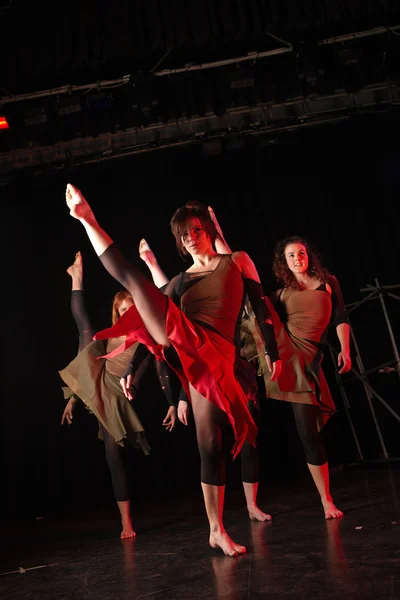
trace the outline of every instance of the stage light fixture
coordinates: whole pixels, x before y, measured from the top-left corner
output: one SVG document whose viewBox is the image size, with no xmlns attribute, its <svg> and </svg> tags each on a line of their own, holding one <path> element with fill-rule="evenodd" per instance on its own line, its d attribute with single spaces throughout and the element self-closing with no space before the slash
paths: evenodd
<svg viewBox="0 0 400 600">
<path fill-rule="evenodd" d="M 230 83 L 231 89 L 240 89 L 247 88 L 255 86 L 255 78 L 254 71 L 250 70 L 247 71 L 243 70 L 239 70 L 231 73 L 231 81 Z"/>
<path fill-rule="evenodd" d="M 24 119 L 25 125 L 30 126 L 45 123 L 48 121 L 48 118 L 44 107 L 32 107 L 24 111 Z"/>
<path fill-rule="evenodd" d="M 78 113 L 82 111 L 81 103 L 79 98 L 73 97 L 63 98 L 58 100 L 55 104 L 55 111 L 58 116 L 66 116 Z"/>
<path fill-rule="evenodd" d="M 9 129 L 9 125 L 7 119 L 4 115 L 1 115 L 0 118 L 0 131 L 1 129 L 4 130 Z"/>
</svg>

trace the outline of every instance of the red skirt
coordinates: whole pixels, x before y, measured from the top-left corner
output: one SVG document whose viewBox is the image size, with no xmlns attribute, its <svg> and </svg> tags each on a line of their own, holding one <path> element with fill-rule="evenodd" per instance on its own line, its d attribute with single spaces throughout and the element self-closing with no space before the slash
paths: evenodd
<svg viewBox="0 0 400 600">
<path fill-rule="evenodd" d="M 234 458 L 238 455 L 245 441 L 255 446 L 257 428 L 247 407 L 247 396 L 235 376 L 235 346 L 220 335 L 190 320 L 172 301 L 168 301 L 166 320 L 167 337 L 176 350 L 182 366 L 180 369 L 170 365 L 179 377 L 187 395 L 190 399 L 189 383 L 204 397 L 226 413 L 234 431 L 235 441 L 232 451 Z M 132 306 L 112 327 L 96 334 L 94 340 L 126 336 L 124 343 L 106 357 L 111 357 L 130 347 L 136 341 L 145 344 L 158 360 L 167 360 L 164 354 L 164 346 L 156 343 L 148 332 L 136 308 Z"/>
</svg>

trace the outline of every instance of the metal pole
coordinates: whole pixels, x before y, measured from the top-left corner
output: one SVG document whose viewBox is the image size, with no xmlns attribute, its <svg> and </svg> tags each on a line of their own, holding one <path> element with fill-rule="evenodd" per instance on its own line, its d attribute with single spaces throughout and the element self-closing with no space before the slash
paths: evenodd
<svg viewBox="0 0 400 600">
<path fill-rule="evenodd" d="M 379 296 L 384 314 L 389 333 L 396 362 L 397 371 L 400 378 L 400 358 L 396 342 L 393 331 L 391 325 L 390 320 L 387 309 L 385 303 L 382 289 L 379 284 L 377 277 L 375 281 L 377 287 L 379 291 Z"/>
<path fill-rule="evenodd" d="M 362 452 L 355 429 L 350 413 L 350 405 L 340 375 L 337 371 L 335 357 L 332 349 L 329 344 L 330 355 L 331 353 L 332 360 L 335 366 L 334 371 L 338 386 L 342 397 L 343 403 L 345 410 L 350 426 L 351 431 L 354 439 L 360 461 L 363 462 L 364 458 Z"/>
<path fill-rule="evenodd" d="M 365 393 L 367 397 L 368 404 L 371 412 L 377 433 L 381 446 L 383 454 L 386 460 L 390 457 L 387 451 L 382 433 L 380 429 L 379 425 L 372 402 L 372 396 L 370 391 L 366 385 L 367 376 L 365 374 L 363 362 L 360 354 L 358 345 L 352 328 L 350 323 L 350 328 L 351 336 L 356 352 L 356 358 L 360 372 L 360 378 L 362 382 Z"/>
<path fill-rule="evenodd" d="M 360 301 L 352 304 L 350 309 L 346 311 L 347 315 L 348 315 L 355 309 L 374 297 L 377 293 L 377 292 L 374 288 L 372 291 L 368 289 L 363 291 L 369 291 L 370 293 Z"/>
<path fill-rule="evenodd" d="M 289 43 L 283 40 L 277 39 L 286 46 L 259 52 L 253 51 L 243 55 L 211 62 L 198 64 L 189 64 L 176 68 L 157 70 L 152 70 L 152 75 L 157 77 L 170 76 L 182 73 L 185 74 L 189 72 L 215 68 L 250 61 L 254 62 L 259 59 L 293 52 L 293 46 Z M 0 97 L 0 105 L 18 102 L 41 97 L 46 97 L 63 94 L 70 94 L 77 91 L 97 89 L 100 90 L 128 84 L 129 83 L 134 83 L 135 78 L 133 74 L 127 74 L 125 76 L 108 80 L 101 80 L 82 85 L 74 85 L 70 84 L 61 86 L 57 88 L 49 89 L 36 92 L 14 95 Z M 395 26 L 387 27 L 380 26 L 370 30 L 356 32 L 352 33 L 325 39 L 317 41 L 317 45 L 322 47 L 327 45 L 342 44 L 345 42 L 372 36 L 387 34 L 392 31 L 396 31 L 400 29 L 400 24 Z M 161 60 L 165 59 L 165 55 Z"/>
</svg>

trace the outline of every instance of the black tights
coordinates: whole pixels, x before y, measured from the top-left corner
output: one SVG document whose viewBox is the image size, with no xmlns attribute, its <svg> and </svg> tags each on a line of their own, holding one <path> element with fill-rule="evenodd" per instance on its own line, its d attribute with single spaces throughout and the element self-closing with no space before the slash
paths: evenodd
<svg viewBox="0 0 400 600">
<path fill-rule="evenodd" d="M 84 299 L 84 294 L 83 290 L 73 290 L 71 293 L 71 311 L 77 326 L 79 334 L 79 353 L 88 345 L 92 342 L 95 331 L 90 322 L 86 309 Z"/>
<path fill-rule="evenodd" d="M 197 393 L 191 393 L 193 415 L 195 423 L 198 446 L 200 455 L 201 469 L 201 482 L 206 484 L 220 486 L 225 485 L 226 477 L 226 460 L 224 442 L 224 432 L 229 430 L 229 426 L 226 413 L 215 405 Z"/>
<path fill-rule="evenodd" d="M 126 464 L 126 451 L 123 447 L 118 445 L 102 424 L 99 424 L 104 442 L 106 458 L 111 475 L 114 494 L 117 501 L 124 501 L 129 500 L 130 496 Z M 91 324 L 85 307 L 83 289 L 76 291 L 72 291 L 71 298 L 71 310 L 78 328 L 79 336 L 79 351 L 83 350 L 93 340 L 94 330 Z"/>
<path fill-rule="evenodd" d="M 103 265 L 113 278 L 117 280 L 132 296 L 133 300 L 147 330 L 156 342 L 168 346 L 170 345 L 166 334 L 166 328 L 165 324 L 166 320 L 167 300 L 165 294 L 158 289 L 140 270 L 135 267 L 124 258 L 114 244 L 111 244 L 99 257 Z"/>
<path fill-rule="evenodd" d="M 258 449 L 247 442 L 246 441 L 240 453 L 241 467 L 241 474 L 242 482 L 251 483 L 257 483 L 259 480 L 259 462 Z M 260 415 L 259 410 L 255 405 L 253 401 L 249 401 L 247 405 L 250 413 L 258 428 L 259 427 Z"/>
<path fill-rule="evenodd" d="M 130 499 L 130 491 L 129 487 L 126 462 L 127 460 L 127 453 L 125 448 L 117 444 L 114 439 L 100 423 L 100 426 L 104 442 L 107 463 L 111 474 L 113 491 L 117 501 L 126 501 Z"/>
<path fill-rule="evenodd" d="M 297 429 L 305 452 L 307 463 L 316 466 L 321 466 L 327 462 L 327 457 L 323 442 L 317 428 L 318 417 L 320 413 L 320 409 L 318 405 L 313 405 L 297 403 L 292 403 L 293 410 Z"/>
<path fill-rule="evenodd" d="M 192 406 L 196 429 L 197 439 L 201 462 L 201 482 L 210 485 L 221 486 L 225 485 L 227 456 L 232 443 L 232 429 L 229 423 L 225 412 L 206 399 L 201 397 L 192 395 Z M 240 454 L 242 482 L 255 483 L 259 481 L 259 464 L 257 448 L 245 442 Z M 254 403 L 250 400 L 248 407 L 254 419 L 257 419 L 258 410 L 254 407 Z"/>
</svg>

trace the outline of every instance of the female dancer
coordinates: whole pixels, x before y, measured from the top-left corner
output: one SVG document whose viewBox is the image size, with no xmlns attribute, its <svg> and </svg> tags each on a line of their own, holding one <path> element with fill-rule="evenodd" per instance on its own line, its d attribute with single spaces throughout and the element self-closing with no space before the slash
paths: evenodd
<svg viewBox="0 0 400 600">
<path fill-rule="evenodd" d="M 142 341 L 161 359 L 165 359 L 180 377 L 186 393 L 190 395 L 201 459 L 201 478 L 206 510 L 210 525 L 210 546 L 221 549 L 226 555 L 235 556 L 246 551 L 245 547 L 235 543 L 225 531 L 222 520 L 225 485 L 225 466 L 222 451 L 222 432 L 228 419 L 234 431 L 235 443 L 232 452 L 235 457 L 246 440 L 255 445 L 256 427 L 247 407 L 247 398 L 234 376 L 235 353 L 235 333 L 242 311 L 244 291 L 249 294 L 268 353 L 266 364 L 270 366 L 273 381 L 280 375 L 281 363 L 276 348 L 274 329 L 268 315 L 261 285 L 255 266 L 247 254 L 238 251 L 231 255 L 220 255 L 212 248 L 216 235 L 215 227 L 206 210 L 183 207 L 174 214 L 171 224 L 178 248 L 193 258 L 193 265 L 186 271 L 173 278 L 167 287 L 166 296 L 137 269 L 130 264 L 120 255 L 112 240 L 98 224 L 90 207 L 78 189 L 68 183 L 65 197 L 71 215 L 82 223 L 97 254 L 108 272 L 131 293 L 135 304 L 119 320 L 112 330 L 102 331 L 96 338 L 116 336 L 125 331 L 127 339 L 120 349 L 125 348 L 134 340 Z M 182 311 L 175 303 L 182 305 Z"/>
<path fill-rule="evenodd" d="M 124 446 L 129 445 L 141 449 L 145 454 L 149 454 L 150 448 L 146 439 L 143 427 L 132 406 L 121 392 L 119 381 L 132 357 L 132 349 L 110 359 L 97 360 L 106 352 L 105 342 L 93 341 L 94 331 L 85 308 L 83 286 L 83 263 L 81 253 L 77 252 L 74 263 L 67 270 L 72 280 L 71 309 L 79 331 L 79 354 L 60 374 L 68 388 L 64 388 L 65 397 L 69 398 L 60 423 L 72 423 L 74 406 L 79 397 L 97 418 L 99 423 L 99 438 L 104 440 L 107 463 L 111 473 L 113 490 L 121 516 L 122 524 L 121 538 L 125 539 L 137 536 L 132 528 L 130 495 Z M 134 355 L 137 365 L 132 382 L 131 393 L 132 398 L 151 356 L 145 347 L 137 343 L 134 349 Z M 171 406 L 162 424 L 171 432 L 175 424 L 176 410 L 169 388 L 169 378 L 162 372 L 158 372 L 160 382 Z M 131 295 L 123 289 L 114 296 L 112 311 L 113 324 L 133 303 Z M 106 350 L 110 351 L 118 345 L 118 341 L 109 339 Z"/>
<path fill-rule="evenodd" d="M 279 381 L 272 381 L 261 353 L 259 359 L 263 369 L 267 397 L 291 402 L 298 431 L 304 447 L 308 467 L 321 498 L 326 519 L 342 517 L 343 513 L 334 505 L 330 492 L 328 463 L 326 453 L 319 432 L 328 419 L 335 411 L 334 403 L 321 367 L 326 336 L 330 325 L 335 326 L 341 349 L 338 358 L 339 373 L 348 372 L 351 368 L 350 345 L 350 331 L 345 311 L 342 293 L 337 279 L 321 266 L 317 256 L 308 243 L 301 237 L 293 236 L 280 241 L 276 246 L 273 266 L 274 274 L 285 285 L 275 293 L 271 299 L 279 317 L 275 316 L 274 322 L 280 353 L 284 361 L 284 368 Z"/>
<path fill-rule="evenodd" d="M 262 522 L 271 520 L 271 515 L 262 511 L 257 504 L 257 498 L 259 482 L 259 461 L 257 448 L 245 441 L 240 455 L 242 483 L 246 499 L 247 508 L 250 519 Z M 236 340 L 237 346 L 237 356 L 235 364 L 236 376 L 243 388 L 248 399 L 247 407 L 258 428 L 259 418 L 259 404 L 258 389 L 256 377 L 256 369 L 251 367 L 240 356 L 240 348 L 246 335 L 248 318 L 245 311 L 241 321 L 240 340 Z M 155 284 L 161 289 L 165 288 L 169 281 L 159 264 L 155 255 L 145 239 L 141 239 L 139 246 L 139 255 L 149 269 Z M 232 254 L 232 252 L 224 239 L 213 211 L 208 207 L 209 213 L 216 227 L 218 235 L 215 241 L 215 249 L 221 254 Z M 189 407 L 189 401 L 182 387 L 179 397 L 178 408 L 178 418 L 184 425 L 188 425 Z M 132 379 L 122 378 L 121 383 L 125 393 L 129 398 L 129 389 Z M 198 203 L 192 202 L 188 205 L 195 207 Z"/>
<path fill-rule="evenodd" d="M 336 409 L 321 367 L 324 345 L 329 327 L 334 324 L 341 348 L 338 358 L 339 373 L 345 373 L 351 369 L 350 345 L 350 332 L 345 311 L 342 293 L 337 279 L 321 266 L 317 256 L 308 243 L 302 238 L 294 236 L 281 241 L 276 245 L 273 267 L 276 278 L 284 283 L 284 287 L 270 296 L 274 309 L 269 302 L 269 309 L 274 322 L 279 352 L 283 362 L 282 372 L 277 380 L 272 381 L 268 367 L 265 363 L 263 341 L 257 330 L 255 315 L 249 306 L 249 319 L 242 321 L 243 345 L 242 355 L 252 361 L 256 356 L 264 376 L 267 398 L 291 401 L 298 432 L 304 448 L 308 467 L 321 498 L 326 519 L 342 517 L 343 513 L 334 505 L 330 492 L 329 471 L 326 453 L 319 431 Z M 213 214 L 220 238 L 225 247 L 229 249 L 216 218 Z"/>
</svg>

